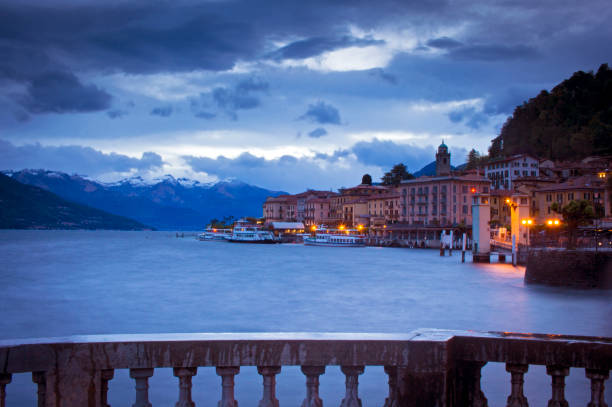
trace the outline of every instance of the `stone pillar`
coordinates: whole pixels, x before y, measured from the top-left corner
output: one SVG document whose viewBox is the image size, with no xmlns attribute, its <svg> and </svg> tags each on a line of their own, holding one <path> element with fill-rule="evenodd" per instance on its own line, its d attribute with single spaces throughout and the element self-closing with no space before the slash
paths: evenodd
<svg viewBox="0 0 612 407">
<path fill-rule="evenodd" d="M 150 368 L 134 368 L 130 370 L 130 377 L 135 379 L 136 398 L 135 402 L 131 407 L 153 407 L 149 401 L 148 396 L 148 378 L 154 375 L 154 369 Z"/>
<path fill-rule="evenodd" d="M 12 379 L 12 375 L 10 374 L 2 373 L 4 374 L 0 374 L 0 407 L 5 407 L 6 389 L 6 385 L 10 383 Z"/>
<path fill-rule="evenodd" d="M 197 374 L 197 367 L 174 367 L 173 370 L 174 376 L 179 378 L 179 399 L 175 406 L 178 407 L 195 407 L 195 404 L 192 400 L 191 389 L 192 391 L 192 377 Z"/>
<path fill-rule="evenodd" d="M 340 407 L 362 407 L 362 403 L 358 396 L 358 376 L 364 373 L 364 366 L 341 366 L 341 371 L 345 374 L 346 378 L 345 385 L 346 383 L 346 392 L 345 397 L 342 401 Z"/>
<path fill-rule="evenodd" d="M 108 403 L 108 382 L 113 379 L 114 375 L 114 369 L 106 369 L 101 371 L 101 407 L 111 407 Z"/>
<path fill-rule="evenodd" d="M 234 397 L 234 376 L 239 373 L 241 367 L 237 366 L 238 367 L 217 367 L 216 370 L 217 375 L 221 376 L 222 380 L 222 399 L 218 403 L 218 407 L 237 407 L 238 404 Z"/>
<path fill-rule="evenodd" d="M 276 385 L 275 376 L 280 373 L 282 367 L 278 366 L 258 366 L 257 370 L 259 374 L 263 376 L 263 396 L 259 403 L 258 407 L 279 407 L 279 402 L 276 398 L 275 393 L 275 387 Z"/>
<path fill-rule="evenodd" d="M 102 401 L 101 390 L 101 371 L 95 369 L 92 344 L 73 344 L 71 345 L 59 345 L 54 347 L 54 367 L 45 371 L 45 407 L 82 406 L 97 405 Z"/>
<path fill-rule="evenodd" d="M 609 370 L 588 369 L 588 367 L 585 371 L 586 377 L 591 380 L 591 400 L 586 407 L 607 407 L 604 398 L 605 389 L 604 386 L 605 381 L 609 378 Z"/>
<path fill-rule="evenodd" d="M 527 399 L 524 395 L 523 389 L 524 379 L 524 375 L 528 370 L 529 365 L 525 364 L 514 364 L 506 363 L 506 369 L 511 375 L 511 394 L 507 400 L 507 407 L 528 407 L 528 403 Z"/>
<path fill-rule="evenodd" d="M 482 407 L 487 407 L 488 405 L 487 400 L 481 389 L 481 369 L 488 362 L 468 361 L 459 361 L 455 369 L 455 401 L 457 406 Z"/>
<path fill-rule="evenodd" d="M 319 376 L 325 373 L 325 366 L 301 366 L 301 370 L 306 377 L 306 397 L 302 403 L 301 407 L 322 407 L 323 404 L 321 399 L 319 397 Z"/>
<path fill-rule="evenodd" d="M 43 370 L 43 372 L 32 372 L 32 381 L 37 384 L 37 407 L 45 407 L 46 401 L 46 374 Z"/>
<path fill-rule="evenodd" d="M 548 407 L 568 407 L 568 402 L 564 399 L 565 377 L 569 375 L 569 368 L 562 366 L 546 366 L 546 373 L 552 377 L 552 397 L 548 403 Z"/>
<path fill-rule="evenodd" d="M 445 367 L 441 366 L 428 368 L 425 370 L 415 370 L 406 366 L 397 366 L 397 399 L 399 407 L 448 407 L 452 405 L 447 403 L 447 399 L 450 391 L 449 386 L 449 373 Z"/>
<path fill-rule="evenodd" d="M 481 262 L 490 263 L 490 224 L 490 213 L 489 194 L 475 194 L 472 198 L 472 234 L 474 243 L 473 246 L 473 262 Z"/>
<path fill-rule="evenodd" d="M 398 393 L 397 384 L 397 370 L 398 370 L 396 366 L 384 366 L 384 372 L 388 375 L 389 395 L 385 400 L 384 407 L 398 407 L 398 402 L 397 391 Z"/>
</svg>

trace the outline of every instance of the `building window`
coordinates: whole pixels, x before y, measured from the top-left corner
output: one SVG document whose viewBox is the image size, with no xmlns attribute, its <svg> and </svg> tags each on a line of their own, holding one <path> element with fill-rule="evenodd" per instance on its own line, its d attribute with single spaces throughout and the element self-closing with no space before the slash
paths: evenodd
<svg viewBox="0 0 612 407">
<path fill-rule="evenodd" d="M 468 212 L 468 207 L 467 205 L 463 205 L 462 210 L 463 214 L 467 214 Z"/>
<path fill-rule="evenodd" d="M 464 194 L 467 193 L 468 189 L 467 185 L 463 185 L 462 187 L 462 191 Z"/>
<path fill-rule="evenodd" d="M 546 194 L 546 202 L 551 202 L 552 200 L 552 194 Z"/>
<path fill-rule="evenodd" d="M 574 194 L 572 193 L 568 193 L 568 201 L 574 200 Z"/>
<path fill-rule="evenodd" d="M 584 193 L 584 199 L 586 200 L 590 200 L 590 193 Z"/>
</svg>

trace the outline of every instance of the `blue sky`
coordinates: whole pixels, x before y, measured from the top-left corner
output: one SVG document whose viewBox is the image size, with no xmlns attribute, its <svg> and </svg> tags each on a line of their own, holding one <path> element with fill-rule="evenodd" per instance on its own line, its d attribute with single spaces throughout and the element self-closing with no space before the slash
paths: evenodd
<svg viewBox="0 0 612 407">
<path fill-rule="evenodd" d="M 167 173 L 207 181 L 232 178 L 273 189 L 297 192 L 308 187 L 325 189 L 355 185 L 366 171 L 376 178 L 395 163 L 403 162 L 413 171 L 430 162 L 442 138 L 450 146 L 454 165 L 462 163 L 471 147 L 484 152 L 516 105 L 563 80 L 578 70 L 594 70 L 611 59 L 612 10 L 607 1 L 517 1 L 284 1 L 154 1 L 0 0 L 0 169 L 43 168 L 73 172 L 108 181 L 136 175 L 151 179 Z"/>
</svg>

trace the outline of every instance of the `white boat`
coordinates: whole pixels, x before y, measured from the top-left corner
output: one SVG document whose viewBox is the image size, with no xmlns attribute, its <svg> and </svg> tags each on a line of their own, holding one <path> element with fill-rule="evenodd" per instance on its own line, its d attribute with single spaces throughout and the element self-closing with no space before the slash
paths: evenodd
<svg viewBox="0 0 612 407">
<path fill-rule="evenodd" d="M 280 238 L 275 237 L 273 233 L 269 231 L 263 230 L 259 226 L 237 222 L 234 227 L 232 234 L 226 237 L 229 242 L 238 243 L 251 243 L 268 244 L 281 243 Z"/>
<path fill-rule="evenodd" d="M 225 241 L 232 233 L 232 229 L 226 229 L 212 228 L 210 227 L 205 230 L 205 232 L 198 235 L 197 238 L 202 241 L 209 241 L 218 240 Z"/>
<path fill-rule="evenodd" d="M 304 236 L 303 240 L 305 245 L 339 247 L 365 247 L 365 237 L 360 231 L 353 229 L 331 229 L 322 228 L 317 229 L 314 236 Z"/>
</svg>

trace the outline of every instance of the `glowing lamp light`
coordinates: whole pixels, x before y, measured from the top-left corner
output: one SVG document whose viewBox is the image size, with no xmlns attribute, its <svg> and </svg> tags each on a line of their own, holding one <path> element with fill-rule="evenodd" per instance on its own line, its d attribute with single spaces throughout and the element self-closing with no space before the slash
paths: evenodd
<svg viewBox="0 0 612 407">
<path fill-rule="evenodd" d="M 312 231 L 316 231 L 317 228 L 316 225 L 312 225 L 311 229 Z"/>
<path fill-rule="evenodd" d="M 504 201 L 508 204 L 512 203 L 511 202 L 510 198 L 508 198 Z"/>
<path fill-rule="evenodd" d="M 345 226 L 344 225 L 340 225 L 339 228 L 340 230 L 344 230 L 345 228 Z"/>
<path fill-rule="evenodd" d="M 524 218 L 521 222 L 524 226 L 527 222 Z"/>
<path fill-rule="evenodd" d="M 552 222 L 554 222 L 554 225 L 559 225 L 560 223 L 561 222 L 557 219 L 556 219 Z"/>
<path fill-rule="evenodd" d="M 387 228 L 387 225 L 383 225 L 383 228 Z"/>
<path fill-rule="evenodd" d="M 554 224 L 554 221 L 552 220 L 548 220 L 547 223 L 550 227 L 551 226 Z"/>
<path fill-rule="evenodd" d="M 213 232 L 217 233 L 216 232 L 218 231 L 214 228 L 213 227 Z"/>
<path fill-rule="evenodd" d="M 528 225 L 532 225 L 533 221 L 532 219 L 528 219 L 527 222 Z"/>
<path fill-rule="evenodd" d="M 476 188 L 472 187 L 471 189 L 471 193 L 476 193 Z"/>
<path fill-rule="evenodd" d="M 358 230 L 362 231 L 361 230 L 363 229 L 363 225 L 358 225 Z"/>
</svg>

